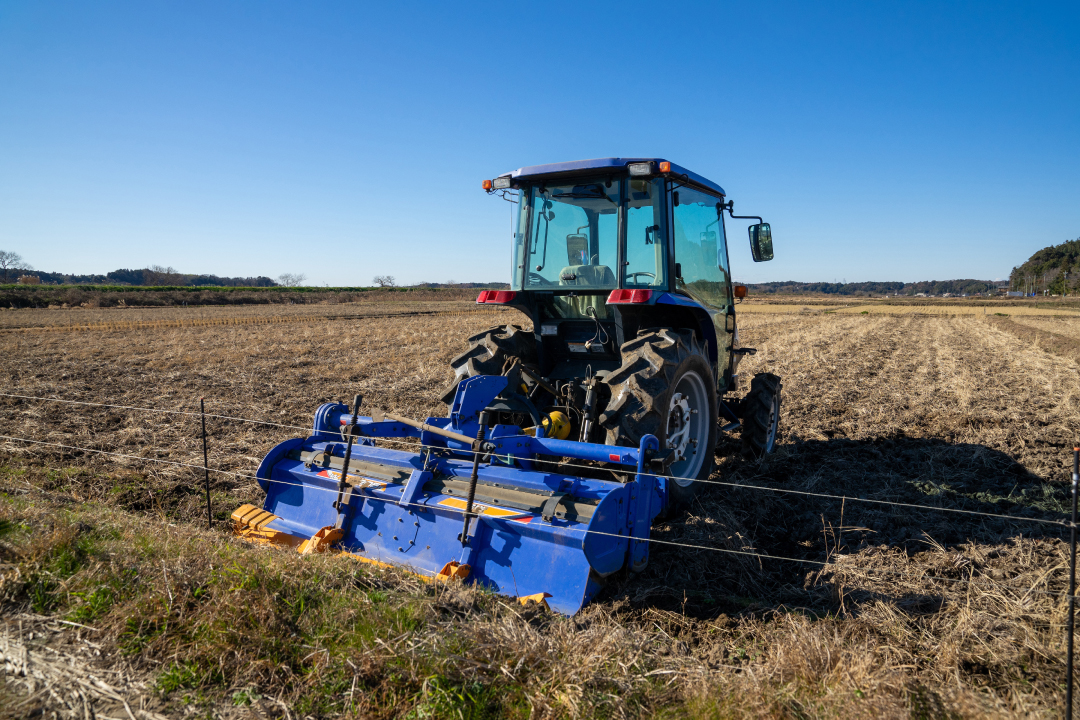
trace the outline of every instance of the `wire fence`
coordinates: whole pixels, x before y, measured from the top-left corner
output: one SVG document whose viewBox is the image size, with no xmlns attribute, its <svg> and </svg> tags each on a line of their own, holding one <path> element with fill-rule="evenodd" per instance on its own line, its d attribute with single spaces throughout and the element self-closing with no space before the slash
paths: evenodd
<svg viewBox="0 0 1080 720">
<path fill-rule="evenodd" d="M 1070 523 L 1064 521 L 915 503 L 750 484 L 711 479 L 697 479 L 654 473 L 654 477 L 675 481 L 680 480 L 750 491 L 780 494 L 838 501 L 842 503 L 853 502 L 923 511 L 946 513 L 1015 522 L 1070 528 Z M 213 413 L 46 397 L 13 393 L 0 393 L 0 397 L 32 401 L 121 410 L 233 421 L 269 427 L 311 432 L 312 428 L 284 423 Z M 85 452 L 137 461 L 149 462 L 204 471 L 243 479 L 260 480 L 254 474 L 218 469 L 202 464 L 189 463 L 6 435 L 0 435 L 0 439 L 79 452 Z M 820 567 L 834 566 L 836 561 L 826 562 L 772 555 L 758 552 L 684 543 L 656 538 L 648 538 L 643 541 L 689 549 L 706 550 Z M 546 464 L 557 470 L 581 468 L 596 473 L 598 466 L 561 461 L 533 459 L 532 462 Z M 442 450 L 446 448 L 393 438 L 378 438 L 377 441 L 420 450 Z M 997 586 L 1025 592 L 1034 589 L 1016 587 L 988 581 Z M 928 578 L 949 582 L 958 582 L 957 578 Z M 604 535 L 598 530 L 581 531 Z M 472 454 L 473 450 L 460 450 L 465 454 Z M 838 557 L 855 557 L 850 555 L 842 555 Z M 609 471 L 615 476 L 618 471 Z"/>
<path fill-rule="evenodd" d="M 206 467 L 202 465 L 167 460 L 5 435 L 0 435 L 0 439 L 98 454 L 199 470 L 272 484 L 320 491 L 336 497 L 337 489 L 292 482 L 271 478 L 260 478 L 255 475 Z M 586 528 L 573 530 L 583 538 L 588 535 L 611 537 L 625 540 L 629 539 L 659 545 L 748 557 L 759 560 L 769 560 L 792 563 L 826 569 L 836 566 L 845 559 L 857 557 L 853 555 L 839 555 L 830 561 L 823 561 L 789 557 L 747 550 L 740 550 L 668 540 L 653 537 L 635 538 Z M 1054 592 L 1004 583 L 986 578 L 951 578 L 921 574 L 920 578 L 934 581 L 957 584 L 982 585 L 1029 594 L 1049 595 L 1055 597 L 1069 597 L 1066 592 Z M 364 499 L 431 511 L 431 506 L 421 503 L 407 503 L 365 494 Z M 910 577 L 911 573 L 875 568 L 875 572 L 884 575 Z M 449 506 L 439 506 L 439 510 L 463 516 L 469 514 L 465 510 Z"/>
<path fill-rule="evenodd" d="M 955 508 L 849 495 L 841 495 L 779 487 L 730 482 L 713 479 L 701 479 L 672 475 L 650 473 L 653 477 L 676 481 L 688 481 L 705 485 L 723 486 L 728 488 L 833 500 L 845 503 L 852 502 L 997 519 L 1023 523 L 1042 524 L 1066 528 L 1071 526 L 1065 521 Z M 0 393 L 0 397 L 126 410 L 226 420 L 258 425 L 312 432 L 313 428 L 262 420 L 257 420 L 235 416 L 199 412 L 91 402 L 6 393 Z M 593 472 L 604 469 L 593 465 L 532 458 L 531 462 L 545 464 L 555 469 L 562 468 L 584 469 Z M 433 449 L 441 450 L 446 448 L 411 441 L 392 438 L 376 438 L 380 442 L 424 450 Z M 473 450 L 463 449 L 457 451 L 466 454 L 474 454 Z M 613 470 L 608 470 L 613 476 L 626 473 Z"/>
</svg>

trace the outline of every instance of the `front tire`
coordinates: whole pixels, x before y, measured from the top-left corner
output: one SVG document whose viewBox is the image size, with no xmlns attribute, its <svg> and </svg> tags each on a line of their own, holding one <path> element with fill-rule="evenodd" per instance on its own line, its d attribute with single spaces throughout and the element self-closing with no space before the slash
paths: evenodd
<svg viewBox="0 0 1080 720">
<path fill-rule="evenodd" d="M 599 422 L 607 432 L 606 444 L 637 447 L 642 436 L 649 434 L 656 436 L 662 449 L 669 448 L 676 451 L 668 483 L 669 509 L 683 508 L 693 500 L 697 480 L 707 479 L 713 469 L 717 430 L 718 407 L 712 370 L 707 356 L 692 331 L 655 329 L 641 331 L 635 339 L 622 345 L 622 366 L 604 380 L 610 389 L 610 400 Z"/>
<path fill-rule="evenodd" d="M 780 377 L 770 373 L 759 373 L 752 378 L 750 390 L 742 402 L 742 440 L 744 454 L 754 458 L 760 458 L 773 452 L 777 436 L 780 412 L 782 383 Z"/>
</svg>

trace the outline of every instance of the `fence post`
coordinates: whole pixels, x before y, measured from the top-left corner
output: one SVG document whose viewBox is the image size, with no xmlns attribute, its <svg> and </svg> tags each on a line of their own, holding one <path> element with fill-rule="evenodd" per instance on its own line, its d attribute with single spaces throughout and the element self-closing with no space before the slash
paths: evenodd
<svg viewBox="0 0 1080 720">
<path fill-rule="evenodd" d="M 1067 628 L 1067 654 L 1066 719 L 1071 720 L 1073 713 L 1073 683 L 1074 637 L 1076 570 L 1078 482 L 1080 484 L 1080 447 L 1074 447 L 1073 467 L 1071 491 L 1072 499 L 1072 506 L 1070 536 L 1070 571 Z"/>
<path fill-rule="evenodd" d="M 208 529 L 212 529 L 212 513 L 210 491 L 208 462 L 207 439 L 204 398 L 200 398 L 200 409 L 202 433 L 202 440 L 204 459 L 204 475 L 205 491 L 207 511 Z"/>
</svg>

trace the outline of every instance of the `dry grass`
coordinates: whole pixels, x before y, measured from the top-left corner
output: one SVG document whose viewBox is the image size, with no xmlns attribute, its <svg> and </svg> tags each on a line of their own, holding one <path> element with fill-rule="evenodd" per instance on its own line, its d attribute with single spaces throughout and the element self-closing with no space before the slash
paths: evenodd
<svg viewBox="0 0 1080 720">
<path fill-rule="evenodd" d="M 68 331 L 76 330 L 87 331 L 152 330 L 171 328 L 334 320 L 348 320 L 395 315 L 408 315 L 465 312 L 498 312 L 490 308 L 477 309 L 475 301 L 451 300 L 424 302 L 389 300 L 381 303 L 331 303 L 326 301 L 310 304 L 245 305 L 216 307 L 210 306 L 182 306 L 103 308 L 66 308 L 7 310 L 0 312 L 0 331 L 31 331 L 35 330 Z"/>
<path fill-rule="evenodd" d="M 1080 321 L 1070 318 L 1035 318 L 1023 317 L 1016 320 L 1019 323 L 1043 331 L 1071 338 L 1080 341 Z"/>
<path fill-rule="evenodd" d="M 739 458 L 736 438 L 723 441 L 715 481 L 845 495 L 843 502 L 715 485 L 706 487 L 687 516 L 653 531 L 656 538 L 829 563 L 823 568 L 656 545 L 644 574 L 615 577 L 599 601 L 573 620 L 515 608 L 473 589 L 441 596 L 398 572 L 376 573 L 343 563 L 238 546 L 223 533 L 196 530 L 202 506 L 195 475 L 186 469 L 4 444 L 4 485 L 12 495 L 0 505 L 9 523 L 26 526 L 86 527 L 95 547 L 65 583 L 78 593 L 102 580 L 127 552 L 141 580 L 96 619 L 112 653 L 96 662 L 119 663 L 158 680 L 179 677 L 176 662 L 191 662 L 203 675 L 170 685 L 160 712 L 175 712 L 181 698 L 221 711 L 244 688 L 320 716 L 352 711 L 363 716 L 476 716 L 486 709 L 503 715 L 760 717 L 821 716 L 1055 716 L 1062 701 L 1065 544 L 1054 526 L 859 503 L 861 497 L 1055 520 L 1063 517 L 1068 456 L 1080 425 L 1080 379 L 1075 362 L 1020 341 L 993 317 L 799 313 L 742 315 L 742 343 L 760 348 L 739 373 L 775 372 L 784 378 L 783 434 L 778 452 L 761 464 Z M 71 333 L 5 332 L 0 372 L 11 392 L 191 410 L 204 395 L 210 411 L 307 427 L 317 403 L 362 392 L 366 405 L 413 415 L 440 414 L 447 364 L 466 335 L 491 324 L 491 314 L 472 313 Z M 3 434 L 186 462 L 202 461 L 194 418 L 0 399 Z M 297 431 L 219 420 L 211 424 L 211 465 L 250 474 L 269 447 Z M 218 516 L 260 496 L 252 481 L 217 475 L 213 487 Z M 133 655 L 119 655 L 128 617 L 176 624 Z M 249 635 L 214 635 L 200 651 L 194 628 L 255 622 L 235 610 L 246 603 L 258 618 Z M 319 612 L 295 619 L 275 599 L 317 590 Z M 226 560 L 260 579 L 248 592 L 235 593 L 218 578 Z M 282 655 L 281 671 L 259 662 L 290 631 L 312 648 Z M 215 599 L 170 616 L 160 601 L 202 588 Z M 24 579 L 52 561 L 46 544 L 15 562 Z M 32 604 L 33 584 L 23 584 L 7 612 Z M 49 612 L 78 613 L 86 601 L 70 595 Z M 351 683 L 358 682 L 364 706 L 347 705 Z M 151 572 L 165 557 L 170 585 Z M 282 706 L 270 702 L 260 712 L 280 715 Z"/>
</svg>

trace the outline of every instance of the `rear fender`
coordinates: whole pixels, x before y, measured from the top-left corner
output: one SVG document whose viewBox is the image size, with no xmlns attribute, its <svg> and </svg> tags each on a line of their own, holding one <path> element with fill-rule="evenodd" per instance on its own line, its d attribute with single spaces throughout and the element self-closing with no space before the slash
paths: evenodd
<svg viewBox="0 0 1080 720">
<path fill-rule="evenodd" d="M 706 347 L 709 359 L 715 373 L 718 360 L 718 346 L 715 328 L 711 314 L 700 304 L 690 298 L 670 293 L 662 293 L 656 302 L 657 306 L 676 307 L 680 309 L 682 314 L 693 319 L 700 336 Z"/>
</svg>

